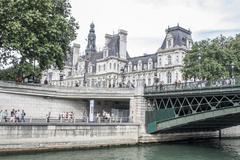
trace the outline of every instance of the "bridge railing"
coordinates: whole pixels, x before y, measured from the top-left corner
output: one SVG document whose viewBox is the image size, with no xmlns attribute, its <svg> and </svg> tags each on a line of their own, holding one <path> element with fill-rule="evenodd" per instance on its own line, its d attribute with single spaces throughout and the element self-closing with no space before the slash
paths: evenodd
<svg viewBox="0 0 240 160">
<path fill-rule="evenodd" d="M 213 88 L 222 88 L 226 87 L 239 86 L 240 84 L 240 77 L 236 77 L 238 78 L 224 79 L 222 79 L 214 81 L 201 81 L 191 82 L 177 83 L 177 82 L 173 84 L 161 84 L 150 86 L 145 87 L 144 89 L 144 93 L 165 92 L 168 91 L 188 90 L 202 89 Z"/>
<path fill-rule="evenodd" d="M 43 118 L 36 118 L 28 117 L 23 120 L 15 121 L 17 120 L 11 120 L 11 117 L 7 117 L 6 119 L 2 118 L 1 120 L 0 118 L 0 125 L 3 124 L 22 124 L 26 123 L 31 124 L 46 124 L 50 123 L 59 124 L 81 124 L 96 123 L 100 124 L 105 123 L 109 124 L 120 123 L 132 123 L 132 120 L 128 117 L 107 117 L 109 118 L 103 117 L 94 117 L 94 118 L 91 122 L 90 119 L 88 117 L 78 118 L 69 119 L 59 118 L 49 118 L 51 119 Z"/>
</svg>

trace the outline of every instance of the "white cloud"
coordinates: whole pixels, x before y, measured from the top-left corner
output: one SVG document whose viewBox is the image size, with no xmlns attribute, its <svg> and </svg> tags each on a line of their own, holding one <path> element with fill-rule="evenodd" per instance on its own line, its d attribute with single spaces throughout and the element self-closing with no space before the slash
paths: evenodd
<svg viewBox="0 0 240 160">
<path fill-rule="evenodd" d="M 115 34 L 118 29 L 124 29 L 128 31 L 128 50 L 131 56 L 136 56 L 141 55 L 144 53 L 153 53 L 161 46 L 161 42 L 165 35 L 165 29 L 169 26 L 173 26 L 179 23 L 181 27 L 190 28 L 193 33 L 194 40 L 198 40 L 202 38 L 206 38 L 209 34 L 211 38 L 211 31 L 219 31 L 224 30 L 223 34 L 228 34 L 228 29 L 231 34 L 229 35 L 236 33 L 232 31 L 240 28 L 240 21 L 237 19 L 240 14 L 240 0 L 161 0 L 86 0 L 71 0 L 73 15 L 79 22 L 80 28 L 78 32 L 79 34 L 76 42 L 81 44 L 81 50 L 84 51 L 86 44 L 87 35 L 89 30 L 89 26 L 92 21 L 95 23 L 97 38 L 97 47 L 102 48 L 104 44 L 104 35 L 108 33 L 112 34 L 114 30 Z M 206 31 L 207 34 L 202 33 Z"/>
</svg>

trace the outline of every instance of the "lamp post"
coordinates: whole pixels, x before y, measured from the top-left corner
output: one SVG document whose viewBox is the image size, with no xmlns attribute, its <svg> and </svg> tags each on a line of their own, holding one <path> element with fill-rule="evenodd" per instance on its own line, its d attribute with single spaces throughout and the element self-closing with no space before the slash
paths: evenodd
<svg viewBox="0 0 240 160">
<path fill-rule="evenodd" d="M 233 80 L 234 76 L 234 68 L 235 66 L 233 61 L 231 64 L 231 77 Z"/>
<path fill-rule="evenodd" d="M 60 72 L 59 77 L 60 75 L 60 87 L 62 85 L 63 77 L 64 77 L 64 73 Z"/>
<path fill-rule="evenodd" d="M 201 54 L 199 51 L 198 55 L 199 67 L 199 81 L 201 77 L 201 57 L 202 59 Z"/>
</svg>

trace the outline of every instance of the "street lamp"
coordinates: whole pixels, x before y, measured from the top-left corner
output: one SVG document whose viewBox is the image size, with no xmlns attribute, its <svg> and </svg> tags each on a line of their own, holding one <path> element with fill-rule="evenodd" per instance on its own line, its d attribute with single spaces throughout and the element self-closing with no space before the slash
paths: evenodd
<svg viewBox="0 0 240 160">
<path fill-rule="evenodd" d="M 199 67 L 199 79 L 200 81 L 201 73 L 201 57 L 202 59 L 201 54 L 199 51 L 198 55 Z"/>
<path fill-rule="evenodd" d="M 234 76 L 234 68 L 235 66 L 233 61 L 231 64 L 231 77 L 233 80 Z"/>
</svg>

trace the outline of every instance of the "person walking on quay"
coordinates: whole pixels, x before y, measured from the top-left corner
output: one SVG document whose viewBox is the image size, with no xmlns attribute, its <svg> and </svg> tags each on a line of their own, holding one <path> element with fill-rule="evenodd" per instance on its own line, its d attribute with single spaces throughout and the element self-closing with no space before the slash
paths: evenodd
<svg viewBox="0 0 240 160">
<path fill-rule="evenodd" d="M 46 116 L 46 120 L 48 124 L 50 121 L 51 112 L 49 112 Z"/>
<path fill-rule="evenodd" d="M 3 116 L 3 112 L 4 111 L 0 110 L 0 122 L 2 122 Z"/>
<path fill-rule="evenodd" d="M 15 115 L 16 113 L 14 109 L 12 109 L 12 111 L 10 113 L 10 122 L 15 122 Z"/>
<path fill-rule="evenodd" d="M 3 118 L 5 122 L 7 122 L 7 118 L 8 114 L 7 110 L 5 110 L 2 115 Z"/>
<path fill-rule="evenodd" d="M 22 110 L 21 115 L 21 122 L 25 122 L 25 118 L 26 114 L 24 110 Z"/>
<path fill-rule="evenodd" d="M 15 114 L 16 118 L 15 122 L 18 122 L 16 123 L 20 122 L 21 114 L 20 110 L 17 110 L 16 115 Z"/>
</svg>

